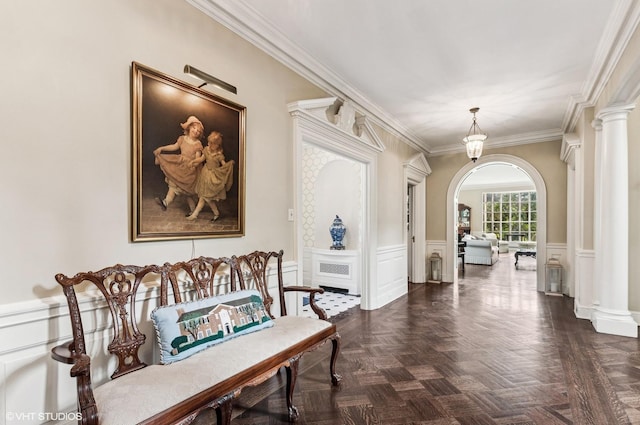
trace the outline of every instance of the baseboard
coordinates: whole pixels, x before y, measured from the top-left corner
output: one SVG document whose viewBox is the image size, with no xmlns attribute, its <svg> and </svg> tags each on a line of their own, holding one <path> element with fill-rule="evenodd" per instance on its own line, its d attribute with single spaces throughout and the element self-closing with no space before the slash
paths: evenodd
<svg viewBox="0 0 640 425">
<path fill-rule="evenodd" d="M 638 323 L 630 316 L 632 315 L 610 313 L 597 310 L 592 314 L 592 323 L 597 332 L 606 334 L 622 336 L 634 338 L 638 338 Z"/>
</svg>

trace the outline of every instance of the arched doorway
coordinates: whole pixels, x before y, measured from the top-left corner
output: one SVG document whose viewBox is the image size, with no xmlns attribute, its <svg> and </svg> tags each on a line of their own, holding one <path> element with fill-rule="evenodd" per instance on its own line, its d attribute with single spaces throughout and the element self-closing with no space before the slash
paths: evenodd
<svg viewBox="0 0 640 425">
<path fill-rule="evenodd" d="M 537 193 L 538 211 L 537 234 L 537 260 L 536 264 L 537 284 L 538 291 L 544 291 L 546 248 L 547 237 L 546 232 L 547 225 L 546 212 L 547 195 L 544 180 L 536 168 L 521 158 L 512 155 L 496 154 L 481 157 L 475 163 L 471 162 L 462 167 L 454 176 L 449 185 L 447 193 L 446 222 L 446 257 L 444 278 L 449 281 L 457 282 L 458 277 L 456 272 L 457 264 L 457 196 L 463 182 L 475 169 L 493 164 L 508 164 L 517 166 L 529 175 L 534 184 Z"/>
</svg>

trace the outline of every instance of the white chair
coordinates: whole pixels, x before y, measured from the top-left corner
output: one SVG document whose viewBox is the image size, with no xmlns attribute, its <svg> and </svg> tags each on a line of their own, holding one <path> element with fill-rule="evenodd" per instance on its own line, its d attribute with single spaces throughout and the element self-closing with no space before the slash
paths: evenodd
<svg viewBox="0 0 640 425">
<path fill-rule="evenodd" d="M 491 241 L 491 245 L 495 247 L 499 246 L 498 245 L 498 241 L 497 236 L 495 233 L 482 233 L 482 239 Z"/>
</svg>

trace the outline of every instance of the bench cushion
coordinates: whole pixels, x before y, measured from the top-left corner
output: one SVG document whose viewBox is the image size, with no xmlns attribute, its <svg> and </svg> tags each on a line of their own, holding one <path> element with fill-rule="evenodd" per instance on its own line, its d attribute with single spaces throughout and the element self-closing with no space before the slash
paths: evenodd
<svg viewBox="0 0 640 425">
<path fill-rule="evenodd" d="M 257 331 L 273 325 L 271 318 L 266 313 L 260 293 L 256 290 L 243 290 L 227 294 L 202 299 L 163 306 L 154 309 L 151 315 L 155 328 L 160 349 L 160 361 L 163 365 L 184 359 L 211 346 L 244 334 Z"/>
<path fill-rule="evenodd" d="M 107 382 L 94 389 L 94 395 L 101 425 L 117 425 L 138 423 L 224 380 L 229 378 L 254 365 L 277 354 L 298 343 L 331 327 L 332 323 L 315 318 L 294 316 L 283 316 L 273 320 L 273 326 L 264 330 L 244 335 L 210 347 L 182 361 L 166 365 L 151 365 Z"/>
</svg>

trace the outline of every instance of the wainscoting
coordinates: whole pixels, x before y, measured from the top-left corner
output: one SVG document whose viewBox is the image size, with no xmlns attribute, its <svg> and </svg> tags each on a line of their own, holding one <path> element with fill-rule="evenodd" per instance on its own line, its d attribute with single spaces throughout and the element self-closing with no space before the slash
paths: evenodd
<svg viewBox="0 0 640 425">
<path fill-rule="evenodd" d="M 377 249 L 377 267 L 376 286 L 375 307 L 379 308 L 407 293 L 408 278 L 407 253 L 407 248 L 403 245 L 396 245 Z"/>
<path fill-rule="evenodd" d="M 576 252 L 576 261 L 575 274 L 576 288 L 575 295 L 574 310 L 576 317 L 590 320 L 597 300 L 594 291 L 594 274 L 595 252 L 592 250 L 581 250 Z M 633 317 L 637 321 L 639 317 Z"/>
<path fill-rule="evenodd" d="M 48 298 L 19 303 L 0 305 L 0 417 L 0 424 L 10 424 L 33 425 L 45 423 L 47 416 L 75 412 L 76 398 L 75 382 L 69 375 L 70 366 L 61 364 L 51 359 L 50 352 L 52 347 L 71 339 L 70 322 L 66 300 L 62 295 Z M 377 283 L 375 288 L 369 288 L 375 296 L 374 302 L 379 308 L 407 293 L 407 264 L 406 247 L 399 245 L 377 249 L 377 275 L 370 280 Z M 107 334 L 106 327 L 109 314 L 106 306 L 95 293 L 89 291 L 78 294 L 87 338 L 87 349 L 90 354 L 96 353 L 109 344 L 111 336 Z M 159 291 L 153 282 L 142 299 L 138 300 L 138 309 L 147 317 L 158 303 Z M 92 382 L 99 383 L 107 380 L 115 365 L 109 364 L 106 358 L 96 357 L 93 362 L 96 367 L 92 370 Z M 283 277 L 286 285 L 296 285 L 298 266 L 296 262 L 290 261 L 283 264 Z M 154 362 L 158 356 L 155 341 L 147 341 L 140 354 L 143 361 Z M 289 307 L 288 314 L 302 314 L 302 295 L 295 293 L 287 295 L 288 306 L 295 305 L 298 309 Z M 270 274 L 272 295 L 277 294 L 276 269 L 271 269 Z M 140 329 L 148 335 L 153 335 L 151 322 L 139 324 Z M 70 421 L 53 421 L 57 425 L 76 423 L 74 416 L 69 414 Z M 279 304 L 276 296 L 272 312 L 279 313 Z M 226 281 L 219 282 L 221 289 Z"/>
<path fill-rule="evenodd" d="M 51 360 L 50 350 L 60 343 L 71 340 L 71 330 L 66 299 L 63 295 L 49 298 L 0 306 L 0 409 L 0 424 L 43 424 L 54 415 L 64 416 L 64 412 L 75 412 L 76 400 L 75 380 L 69 376 L 70 366 Z M 88 353 L 92 355 L 103 350 L 109 343 L 111 339 L 106 330 L 109 313 L 105 303 L 99 301 L 102 297 L 93 291 L 78 293 L 78 302 L 82 311 Z M 148 317 L 159 301 L 159 291 L 155 283 L 150 283 L 148 291 L 136 303 L 141 316 Z M 97 383 L 105 382 L 115 366 L 103 357 L 92 358 L 92 382 Z M 158 359 L 157 346 L 152 338 L 142 348 L 140 354 L 143 361 L 151 363 Z M 286 284 L 295 284 L 297 263 L 287 261 L 283 266 L 283 276 Z M 279 301 L 277 297 L 277 271 L 274 267 L 270 272 L 270 288 L 274 301 L 273 313 L 279 312 Z M 140 330 L 149 336 L 154 334 L 151 321 L 139 324 Z M 70 421 L 53 421 L 56 425 L 77 423 L 73 415 L 69 415 Z M 297 294 L 290 294 L 289 305 L 296 300 Z M 225 287 L 227 278 L 219 281 L 219 288 Z M 188 291 L 184 291 L 183 299 L 189 299 Z M 302 301 L 300 296 L 298 305 L 302 308 Z M 290 310 L 289 315 L 298 313 Z"/>
</svg>

